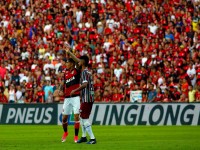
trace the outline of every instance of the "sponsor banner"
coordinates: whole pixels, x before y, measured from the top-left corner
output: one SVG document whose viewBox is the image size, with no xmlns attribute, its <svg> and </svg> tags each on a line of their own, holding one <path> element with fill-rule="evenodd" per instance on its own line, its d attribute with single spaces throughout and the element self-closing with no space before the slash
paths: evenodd
<svg viewBox="0 0 200 150">
<path fill-rule="evenodd" d="M 130 91 L 130 102 L 141 102 L 142 100 L 142 91 L 140 90 L 136 90 L 138 91 Z"/>
<path fill-rule="evenodd" d="M 57 116 L 58 120 L 57 118 L 57 123 L 58 125 L 62 125 L 62 116 L 63 104 L 58 104 L 57 108 L 58 106 L 58 112 Z M 68 117 L 68 125 L 74 125 L 74 114 L 70 115 Z"/>
<path fill-rule="evenodd" d="M 4 106 L 0 104 L 0 122 L 1 124 L 1 119 L 3 107 Z"/>
<path fill-rule="evenodd" d="M 3 105 L 3 109 L 2 114 L 3 114 L 1 118 L 1 124 L 57 124 L 57 105 L 53 104 L 5 104 L 7 105 Z"/>
<path fill-rule="evenodd" d="M 143 104 L 139 103 L 141 104 L 94 104 L 90 118 L 90 119 L 93 124 L 100 125 L 200 125 L 200 104 L 196 103 L 172 103 L 174 104 L 169 103 L 165 104 L 160 103 L 154 104 Z"/>
<path fill-rule="evenodd" d="M 117 104 L 97 103 L 93 105 L 92 114 L 91 112 L 90 120 L 93 124 L 100 125 L 200 125 L 200 104 L 196 103 L 164 103 L 166 104 L 158 103 L 147 104 L 139 103 L 140 104 L 135 103 Z M 55 124 L 62 125 L 62 104 L 6 104 L 4 105 L 0 105 L 0 124 Z M 72 114 L 68 119 L 69 124 L 74 124 L 74 118 Z"/>
</svg>

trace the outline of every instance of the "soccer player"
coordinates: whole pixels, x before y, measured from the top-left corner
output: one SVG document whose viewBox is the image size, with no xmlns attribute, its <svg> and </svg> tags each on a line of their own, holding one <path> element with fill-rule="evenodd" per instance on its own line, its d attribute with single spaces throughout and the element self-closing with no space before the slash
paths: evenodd
<svg viewBox="0 0 200 150">
<path fill-rule="evenodd" d="M 92 130 L 91 124 L 89 120 L 89 118 L 92 108 L 94 101 L 94 91 L 93 80 L 91 72 L 88 69 L 89 60 L 88 56 L 85 55 L 80 57 L 80 60 L 67 49 L 66 51 L 77 63 L 78 61 L 79 66 L 81 69 L 80 86 L 77 88 L 71 91 L 71 96 L 75 95 L 77 92 L 81 91 L 81 97 L 80 116 L 80 121 L 82 129 L 82 137 L 76 142 L 79 143 L 88 142 L 86 143 L 89 144 L 96 144 L 96 140 Z M 86 131 L 89 134 L 90 138 L 91 139 L 87 142 Z"/>
<path fill-rule="evenodd" d="M 70 58 L 66 60 L 66 69 L 67 69 L 64 74 L 64 95 L 65 97 L 63 106 L 63 110 L 62 115 L 63 115 L 62 120 L 62 124 L 64 132 L 62 138 L 62 142 L 65 142 L 68 135 L 68 116 L 72 114 L 72 110 L 74 113 L 74 118 L 75 122 L 74 127 L 75 131 L 74 142 L 76 143 L 78 140 L 78 136 L 80 124 L 79 119 L 80 100 L 80 92 L 78 91 L 73 93 L 75 94 L 71 95 L 70 96 L 71 91 L 78 88 L 80 84 L 80 74 L 79 70 L 75 68 L 75 61 L 71 58 Z"/>
</svg>

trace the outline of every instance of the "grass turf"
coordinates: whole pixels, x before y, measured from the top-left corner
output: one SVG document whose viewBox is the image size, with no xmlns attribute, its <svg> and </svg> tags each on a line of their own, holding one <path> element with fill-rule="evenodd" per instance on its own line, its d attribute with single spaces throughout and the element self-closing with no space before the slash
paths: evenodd
<svg viewBox="0 0 200 150">
<path fill-rule="evenodd" d="M 97 139 L 97 145 L 88 145 L 84 143 L 82 144 L 77 144 L 73 142 L 73 137 L 74 133 L 73 126 L 69 126 L 69 135 L 65 143 L 61 143 L 62 130 L 62 126 L 44 125 L 0 125 L 0 150 L 58 150 L 73 150 L 77 149 L 88 150 L 112 150 L 119 149 L 124 150 L 149 149 L 161 150 L 168 149 L 172 150 L 174 149 L 187 150 L 200 149 L 200 144 L 198 143 L 200 140 L 200 126 L 93 126 L 93 130 L 95 135 Z M 79 134 L 81 136 L 81 130 Z"/>
</svg>

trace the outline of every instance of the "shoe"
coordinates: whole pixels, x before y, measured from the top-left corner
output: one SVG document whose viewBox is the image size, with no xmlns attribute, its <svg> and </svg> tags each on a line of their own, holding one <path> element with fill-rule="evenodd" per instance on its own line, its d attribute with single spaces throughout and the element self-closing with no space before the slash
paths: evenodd
<svg viewBox="0 0 200 150">
<path fill-rule="evenodd" d="M 91 140 L 86 143 L 89 144 L 96 144 L 96 142 L 97 144 L 96 139 L 89 139 Z"/>
<path fill-rule="evenodd" d="M 67 135 L 68 137 L 68 132 L 64 132 L 61 140 L 63 142 L 67 141 L 66 140 Z"/>
<path fill-rule="evenodd" d="M 78 140 L 78 136 L 74 136 L 74 141 L 76 144 Z"/>
<path fill-rule="evenodd" d="M 87 138 L 86 137 L 82 137 L 76 142 L 79 143 L 87 142 Z"/>
</svg>

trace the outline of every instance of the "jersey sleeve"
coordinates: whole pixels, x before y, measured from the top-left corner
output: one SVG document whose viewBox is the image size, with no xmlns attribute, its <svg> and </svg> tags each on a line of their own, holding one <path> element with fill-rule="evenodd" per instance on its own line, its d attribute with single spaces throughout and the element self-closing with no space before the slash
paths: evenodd
<svg viewBox="0 0 200 150">
<path fill-rule="evenodd" d="M 87 73 L 88 72 L 84 71 L 82 73 L 82 83 L 80 84 L 87 83 L 88 82 Z"/>
</svg>

